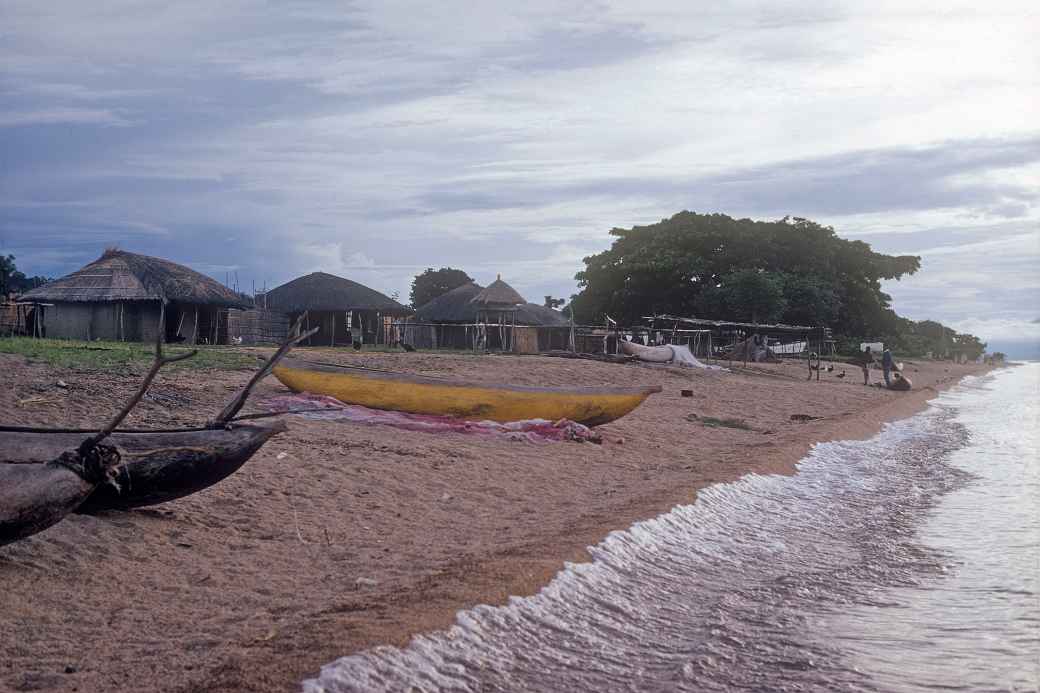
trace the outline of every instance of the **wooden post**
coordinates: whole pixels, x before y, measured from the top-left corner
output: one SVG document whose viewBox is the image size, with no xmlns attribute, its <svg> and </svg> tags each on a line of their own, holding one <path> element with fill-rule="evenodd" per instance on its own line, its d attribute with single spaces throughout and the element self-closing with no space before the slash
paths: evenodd
<svg viewBox="0 0 1040 693">
<path fill-rule="evenodd" d="M 807 343 L 806 354 L 808 370 L 808 380 L 812 380 L 812 357 L 811 342 Z"/>
<path fill-rule="evenodd" d="M 330 342 L 332 347 L 335 347 L 335 335 L 336 323 L 335 321 L 336 311 L 331 311 L 331 317 L 332 325 Z"/>
<path fill-rule="evenodd" d="M 822 336 L 818 344 L 817 359 L 817 364 L 816 381 L 819 382 L 820 378 L 820 371 L 822 368 L 822 361 L 823 343 Z M 808 340 L 808 344 L 811 348 L 811 332 Z"/>
<path fill-rule="evenodd" d="M 194 320 L 192 340 L 192 345 L 197 344 L 198 332 L 198 324 L 199 318 L 198 305 L 195 305 L 194 312 Z"/>
</svg>

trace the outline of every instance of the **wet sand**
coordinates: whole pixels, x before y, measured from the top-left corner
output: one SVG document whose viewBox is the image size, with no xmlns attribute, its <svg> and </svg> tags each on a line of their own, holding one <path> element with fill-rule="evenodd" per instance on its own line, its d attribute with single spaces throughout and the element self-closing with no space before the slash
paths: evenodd
<svg viewBox="0 0 1040 693">
<path fill-rule="evenodd" d="M 790 473 L 813 442 L 873 436 L 883 422 L 913 414 L 942 388 L 985 367 L 922 362 L 906 367 L 916 390 L 902 394 L 863 386 L 859 368 L 837 366 L 848 375 L 806 382 L 804 362 L 757 366 L 748 372 L 725 373 L 532 357 L 425 354 L 370 354 L 314 349 L 301 352 L 307 358 L 521 385 L 660 385 L 665 389 L 625 418 L 599 428 L 605 442 L 533 444 L 454 434 L 430 434 L 383 427 L 287 418 L 291 430 L 268 443 L 239 473 L 205 492 L 150 509 L 71 518 L 33 538 L 0 549 L 0 690 L 111 691 L 287 691 L 337 657 L 382 643 L 404 645 L 414 633 L 450 626 L 458 609 L 537 592 L 566 562 L 586 559 L 585 548 L 611 532 L 693 500 L 699 488 L 752 473 Z M 105 374 L 28 364 L 21 356 L 0 355 L 6 381 L 0 400 L 4 423 L 74 426 L 94 424 L 120 407 L 139 382 L 140 373 Z M 153 427 L 201 423 L 248 379 L 249 371 L 165 371 L 127 425 Z M 704 425 L 704 417 L 742 420 L 749 429 Z M 258 389 L 257 398 L 286 392 L 273 377 Z M 792 414 L 819 418 L 794 422 Z"/>
</svg>

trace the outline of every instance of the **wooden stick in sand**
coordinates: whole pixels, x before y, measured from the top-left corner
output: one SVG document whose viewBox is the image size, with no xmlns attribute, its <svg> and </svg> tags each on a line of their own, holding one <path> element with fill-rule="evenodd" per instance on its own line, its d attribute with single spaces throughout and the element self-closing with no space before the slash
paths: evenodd
<svg viewBox="0 0 1040 693">
<path fill-rule="evenodd" d="M 217 416 L 206 427 L 216 428 L 228 425 L 245 404 L 251 392 L 259 382 L 266 378 L 281 359 L 288 354 L 295 345 L 305 340 L 319 331 L 319 326 L 301 333 L 301 326 L 308 315 L 306 311 L 299 317 L 291 328 L 285 342 L 279 348 L 260 368 L 254 375 L 247 385 L 232 398 Z"/>
</svg>

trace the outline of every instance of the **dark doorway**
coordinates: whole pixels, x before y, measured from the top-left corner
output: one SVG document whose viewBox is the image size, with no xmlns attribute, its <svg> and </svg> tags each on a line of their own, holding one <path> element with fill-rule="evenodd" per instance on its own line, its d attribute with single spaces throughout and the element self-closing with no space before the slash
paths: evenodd
<svg viewBox="0 0 1040 693">
<path fill-rule="evenodd" d="M 165 312 L 164 339 L 168 343 L 174 343 L 186 341 L 186 337 L 182 333 L 184 323 L 185 315 L 183 307 L 177 304 L 170 303 L 166 305 Z"/>
</svg>

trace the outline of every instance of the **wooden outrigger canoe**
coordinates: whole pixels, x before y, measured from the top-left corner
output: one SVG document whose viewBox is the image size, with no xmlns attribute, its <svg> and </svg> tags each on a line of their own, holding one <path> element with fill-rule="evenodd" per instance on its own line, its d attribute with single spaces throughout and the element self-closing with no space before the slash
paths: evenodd
<svg viewBox="0 0 1040 693">
<path fill-rule="evenodd" d="M 662 391 L 660 386 L 628 387 L 543 388 L 485 384 L 322 364 L 286 359 L 273 369 L 274 376 L 291 390 L 330 396 L 345 403 L 418 414 L 449 416 L 462 419 L 507 422 L 534 419 L 558 420 L 567 419 L 589 426 L 596 426 L 616 419 L 634 410 L 651 394 Z"/>
<path fill-rule="evenodd" d="M 112 463 L 119 461 L 115 455 L 109 464 L 88 465 L 67 450 L 61 451 L 41 464 L 12 463 L 2 458 L 8 457 L 4 443 L 0 440 L 0 546 L 37 533 L 57 523 L 78 507 L 109 478 Z M 83 440 L 79 435 L 73 449 Z"/>
<path fill-rule="evenodd" d="M 233 425 L 234 416 L 242 409 L 251 390 L 294 345 L 317 332 L 318 328 L 301 333 L 300 328 L 307 314 L 301 315 L 278 350 L 256 372 L 245 387 L 204 428 L 161 430 L 118 430 L 119 425 L 140 401 L 161 367 L 196 355 L 197 350 L 169 357 L 162 354 L 166 299 L 161 302 L 154 361 L 134 396 L 104 428 L 87 430 L 0 426 L 0 546 L 32 535 L 60 521 L 70 513 L 141 507 L 169 501 L 209 487 L 235 472 L 271 437 L 287 429 L 282 422 L 272 426 Z"/>
<path fill-rule="evenodd" d="M 272 426 L 234 425 L 219 429 L 196 429 L 160 431 L 116 431 L 105 442 L 117 450 L 121 460 L 112 477 L 116 484 L 101 484 L 87 489 L 77 503 L 71 495 L 67 501 L 76 512 L 93 512 L 109 509 L 126 509 L 158 504 L 191 494 L 213 485 L 235 472 L 270 438 L 286 429 L 282 422 Z M 0 468 L 20 469 L 9 473 L 24 476 L 39 474 L 64 452 L 75 449 L 89 432 L 72 430 L 59 432 L 20 427 L 0 427 Z M 4 486 L 0 485 L 0 508 L 8 507 Z"/>
</svg>

